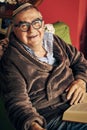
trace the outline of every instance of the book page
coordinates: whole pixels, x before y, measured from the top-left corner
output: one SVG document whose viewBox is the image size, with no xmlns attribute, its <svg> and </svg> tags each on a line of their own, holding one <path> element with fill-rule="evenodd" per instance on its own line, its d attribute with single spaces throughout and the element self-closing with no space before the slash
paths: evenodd
<svg viewBox="0 0 87 130">
<path fill-rule="evenodd" d="M 65 111 L 76 111 L 76 112 L 80 111 L 81 113 L 81 111 L 85 112 L 83 111 L 87 112 L 87 103 L 80 103 L 76 105 L 73 105 Z"/>
<path fill-rule="evenodd" d="M 87 123 L 87 93 L 86 93 L 83 103 L 78 103 L 77 105 L 73 105 L 68 108 L 64 113 L 63 116 L 63 120 L 70 121 L 78 122 Z"/>
<path fill-rule="evenodd" d="M 84 99 L 82 103 L 79 103 L 75 105 L 69 106 L 71 107 L 66 110 L 67 111 L 87 111 L 87 94 L 86 92 Z"/>
</svg>

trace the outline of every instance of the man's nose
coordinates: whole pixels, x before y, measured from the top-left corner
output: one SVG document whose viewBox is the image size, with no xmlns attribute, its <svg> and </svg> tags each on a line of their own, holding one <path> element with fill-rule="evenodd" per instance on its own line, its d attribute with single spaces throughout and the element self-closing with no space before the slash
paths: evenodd
<svg viewBox="0 0 87 130">
<path fill-rule="evenodd" d="M 31 32 L 35 30 L 31 24 L 28 29 L 29 32 Z"/>
</svg>

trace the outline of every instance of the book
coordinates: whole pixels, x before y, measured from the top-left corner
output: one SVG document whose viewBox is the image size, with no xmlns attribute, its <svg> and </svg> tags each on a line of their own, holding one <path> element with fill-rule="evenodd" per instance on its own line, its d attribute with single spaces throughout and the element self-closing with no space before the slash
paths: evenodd
<svg viewBox="0 0 87 130">
<path fill-rule="evenodd" d="M 70 106 L 65 112 L 64 111 L 63 118 L 62 119 L 66 121 L 78 122 L 83 123 L 87 123 L 87 92 L 82 103 L 79 103 L 75 105 Z"/>
</svg>

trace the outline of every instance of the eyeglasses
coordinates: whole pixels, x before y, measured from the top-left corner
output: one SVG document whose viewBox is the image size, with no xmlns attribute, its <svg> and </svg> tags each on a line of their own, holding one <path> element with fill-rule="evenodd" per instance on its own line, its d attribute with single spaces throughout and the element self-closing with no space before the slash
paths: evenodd
<svg viewBox="0 0 87 130">
<path fill-rule="evenodd" d="M 20 28 L 22 32 L 26 32 L 29 31 L 31 24 L 33 28 L 37 30 L 41 28 L 42 26 L 42 22 L 43 20 L 39 18 L 36 19 L 30 23 L 29 22 L 21 21 L 17 24 L 14 24 L 15 27 L 19 27 Z"/>
</svg>

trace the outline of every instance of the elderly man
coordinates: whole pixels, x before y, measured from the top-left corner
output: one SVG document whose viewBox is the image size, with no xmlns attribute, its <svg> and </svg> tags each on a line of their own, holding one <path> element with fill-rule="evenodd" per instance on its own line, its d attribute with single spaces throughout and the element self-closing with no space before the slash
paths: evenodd
<svg viewBox="0 0 87 130">
<path fill-rule="evenodd" d="M 87 130 L 87 124 L 75 123 L 62 121 L 62 117 L 63 113 L 70 105 L 78 103 L 82 101 L 86 92 L 87 74 L 87 62 L 84 58 L 83 54 L 78 51 L 70 45 L 68 45 L 58 37 L 50 33 L 44 33 L 44 21 L 42 16 L 38 9 L 32 5 L 28 3 L 22 5 L 14 11 L 13 18 L 13 24 L 12 31 L 10 35 L 9 44 L 1 60 L 1 71 L 2 75 L 1 82 L 3 96 L 6 108 L 10 119 L 14 126 L 18 130 L 76 130 L 74 129 L 82 130 Z"/>
</svg>

